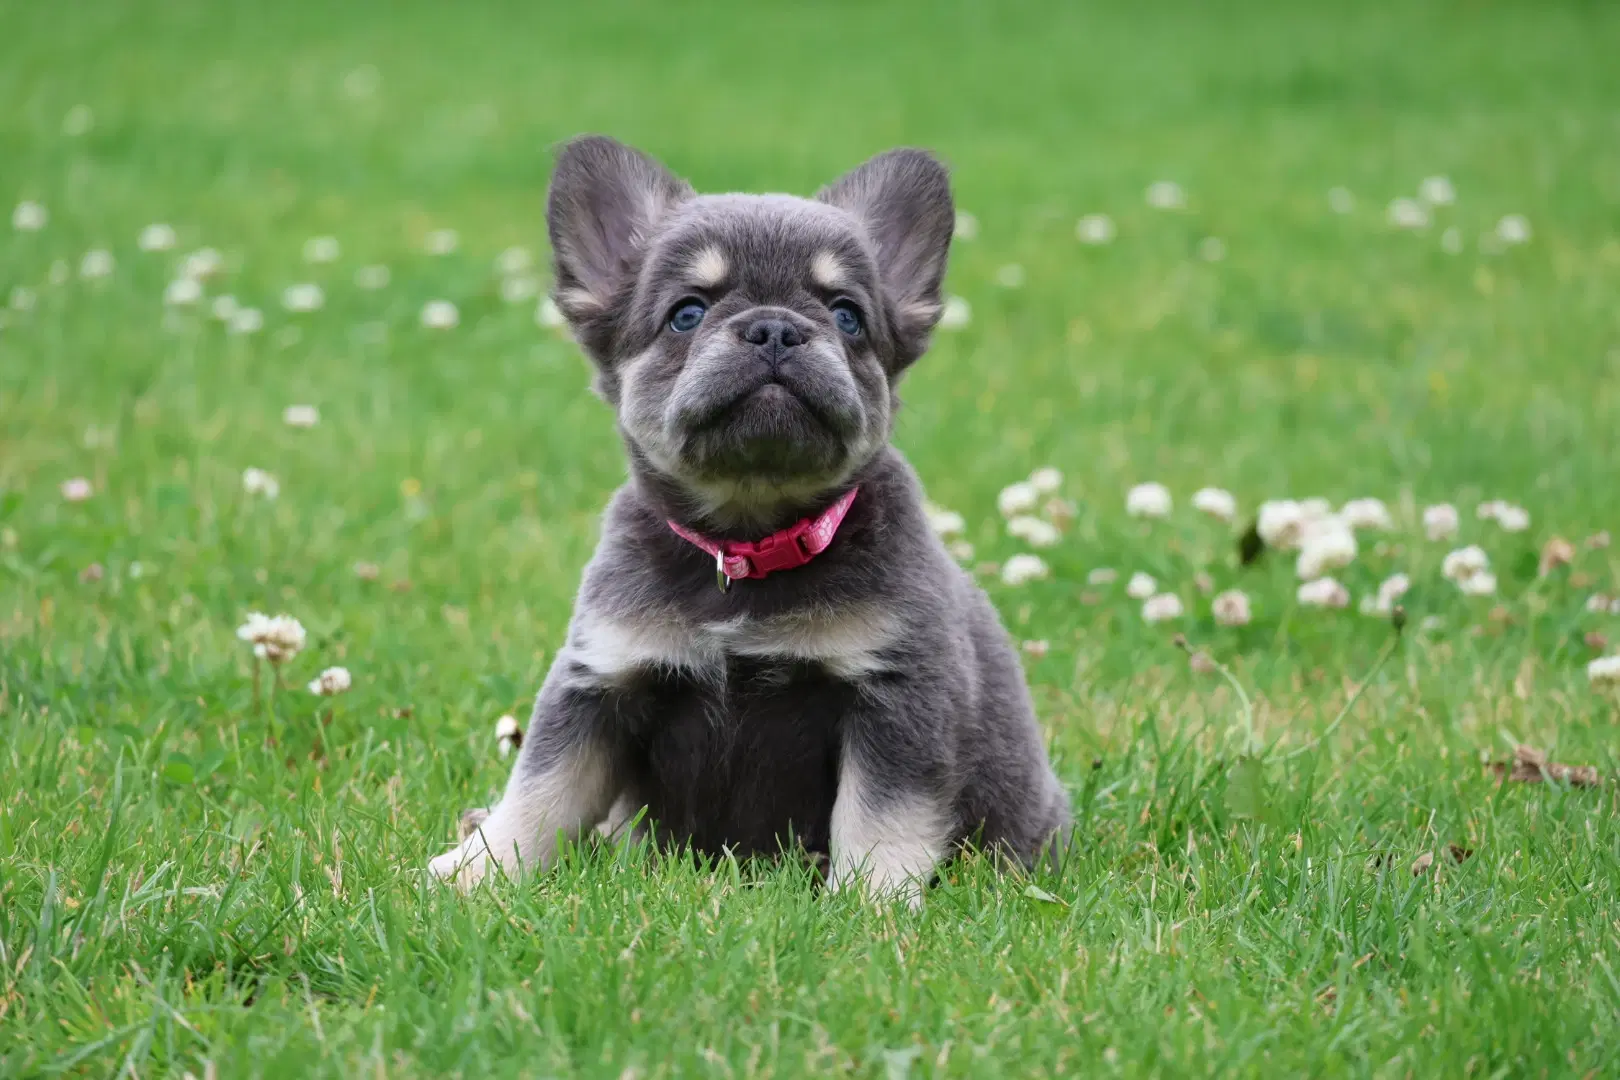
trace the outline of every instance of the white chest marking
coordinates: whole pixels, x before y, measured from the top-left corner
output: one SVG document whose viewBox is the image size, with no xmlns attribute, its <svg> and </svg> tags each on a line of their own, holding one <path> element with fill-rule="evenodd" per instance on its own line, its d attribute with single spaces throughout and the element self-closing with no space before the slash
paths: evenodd
<svg viewBox="0 0 1620 1080">
<path fill-rule="evenodd" d="M 872 605 L 858 605 L 834 612 L 755 619 L 745 617 L 700 625 L 653 616 L 637 621 L 582 614 L 576 621 L 563 656 L 584 667 L 601 680 L 612 683 L 636 671 L 655 670 L 677 671 L 701 678 L 722 676 L 727 657 L 816 662 L 838 678 L 857 679 L 885 669 L 883 654 L 900 633 L 897 620 Z"/>
</svg>

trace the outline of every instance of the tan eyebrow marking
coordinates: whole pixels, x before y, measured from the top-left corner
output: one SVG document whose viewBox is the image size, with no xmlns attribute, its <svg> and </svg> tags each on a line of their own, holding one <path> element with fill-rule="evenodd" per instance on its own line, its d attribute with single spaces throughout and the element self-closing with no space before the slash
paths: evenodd
<svg viewBox="0 0 1620 1080">
<path fill-rule="evenodd" d="M 817 253 L 813 259 L 811 269 L 812 276 L 818 285 L 830 290 L 838 288 L 845 282 L 845 269 L 838 257 L 831 252 L 823 250 Z"/>
<path fill-rule="evenodd" d="M 710 246 L 703 249 L 692 260 L 690 271 L 697 284 L 704 287 L 714 287 L 722 283 L 726 278 L 729 268 L 726 258 L 718 248 Z"/>
</svg>

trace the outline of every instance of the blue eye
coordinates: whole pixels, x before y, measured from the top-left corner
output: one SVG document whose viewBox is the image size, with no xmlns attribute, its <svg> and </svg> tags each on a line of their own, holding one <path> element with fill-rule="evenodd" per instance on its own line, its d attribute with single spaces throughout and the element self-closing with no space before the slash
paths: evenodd
<svg viewBox="0 0 1620 1080">
<path fill-rule="evenodd" d="M 859 311 L 850 303 L 845 300 L 836 304 L 832 309 L 835 326 L 843 333 L 851 337 L 858 336 L 862 329 L 862 321 Z"/>
<path fill-rule="evenodd" d="M 697 327 L 704 318 L 707 308 L 705 304 L 699 301 L 688 299 L 680 304 L 673 313 L 669 321 L 670 329 L 678 333 L 686 333 Z"/>
</svg>

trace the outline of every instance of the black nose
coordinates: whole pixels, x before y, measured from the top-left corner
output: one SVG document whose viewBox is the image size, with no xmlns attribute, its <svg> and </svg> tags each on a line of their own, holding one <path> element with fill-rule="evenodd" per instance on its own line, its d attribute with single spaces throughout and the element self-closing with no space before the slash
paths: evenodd
<svg viewBox="0 0 1620 1080">
<path fill-rule="evenodd" d="M 789 320 L 782 318 L 772 318 L 768 317 L 755 320 L 747 324 L 742 334 L 743 340 L 751 344 L 769 347 L 773 353 L 778 353 L 805 343 L 805 338 L 802 332 Z"/>
</svg>

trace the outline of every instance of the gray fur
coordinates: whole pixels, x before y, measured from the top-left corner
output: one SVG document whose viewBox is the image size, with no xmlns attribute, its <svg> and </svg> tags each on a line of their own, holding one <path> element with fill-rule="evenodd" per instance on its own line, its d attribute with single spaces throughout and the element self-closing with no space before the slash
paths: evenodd
<svg viewBox="0 0 1620 1080">
<path fill-rule="evenodd" d="M 649 157 L 600 136 L 567 144 L 556 166 L 548 208 L 559 304 L 598 371 L 598 390 L 616 408 L 632 477 L 611 499 L 566 639 L 543 686 L 505 796 L 460 847 L 433 861 L 433 872 L 469 884 L 494 867 L 545 866 L 561 837 L 619 829 L 642 808 L 659 838 L 709 852 L 774 853 L 790 842 L 831 860 L 831 883 L 917 896 L 941 859 L 975 840 L 1028 862 L 1069 821 L 1068 801 L 1045 756 L 1017 656 L 990 603 L 927 527 L 917 477 L 889 443 L 898 377 L 923 351 L 937 317 L 953 213 L 945 168 L 921 150 L 881 154 L 809 200 L 779 195 L 699 195 Z M 754 540 L 824 508 L 854 484 L 860 490 L 832 546 L 805 566 L 717 589 L 714 560 L 670 530 L 668 520 L 717 538 Z M 685 297 L 700 297 L 709 307 L 696 329 L 677 334 L 668 319 Z M 853 338 L 835 324 L 832 305 L 846 300 L 861 312 L 863 327 Z"/>
</svg>

